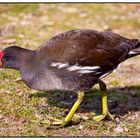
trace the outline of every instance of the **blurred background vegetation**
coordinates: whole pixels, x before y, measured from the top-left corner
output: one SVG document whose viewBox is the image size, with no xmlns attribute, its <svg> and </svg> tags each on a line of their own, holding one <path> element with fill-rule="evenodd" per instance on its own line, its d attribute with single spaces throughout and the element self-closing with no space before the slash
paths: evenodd
<svg viewBox="0 0 140 140">
<path fill-rule="evenodd" d="M 107 30 L 115 32 L 130 38 L 139 38 L 140 34 L 140 4 L 5 4 L 0 4 L 0 31 L 1 47 L 3 44 L 1 43 L 15 43 L 21 45 L 25 47 L 29 46 L 35 48 L 41 43 L 45 41 L 55 35 L 62 32 L 73 29 L 85 28 L 98 30 L 100 31 Z M 8 39 L 13 39 L 13 41 L 5 41 Z"/>
<path fill-rule="evenodd" d="M 79 124 L 70 126 L 65 128 L 51 130 L 46 128 L 46 125 L 42 125 L 38 123 L 34 123 L 30 120 L 41 120 L 45 119 L 45 114 L 50 114 L 63 119 L 66 114 L 67 110 L 77 97 L 70 99 L 70 93 L 66 94 L 57 92 L 51 93 L 38 93 L 37 91 L 31 90 L 21 82 L 15 82 L 15 79 L 19 77 L 19 73 L 12 70 L 1 70 L 0 73 L 0 136 L 95 136 L 140 136 L 140 74 L 140 56 L 123 63 L 116 73 L 111 74 L 109 77 L 105 78 L 107 84 L 110 92 L 109 104 L 113 114 L 118 115 L 116 119 L 117 123 L 111 121 L 93 122 L 95 121 L 80 122 Z M 88 4 L 68 4 L 63 3 L 59 4 L 0 4 L 0 50 L 11 45 L 18 45 L 27 48 L 36 49 L 41 44 L 55 35 L 68 30 L 81 28 L 88 29 L 92 29 L 100 31 L 111 31 L 127 37 L 140 39 L 140 4 L 96 4 L 92 3 Z M 100 100 L 100 93 L 96 87 L 95 89 L 95 93 L 87 95 L 84 102 L 81 106 L 79 113 L 83 115 L 94 109 L 101 109 Z"/>
</svg>

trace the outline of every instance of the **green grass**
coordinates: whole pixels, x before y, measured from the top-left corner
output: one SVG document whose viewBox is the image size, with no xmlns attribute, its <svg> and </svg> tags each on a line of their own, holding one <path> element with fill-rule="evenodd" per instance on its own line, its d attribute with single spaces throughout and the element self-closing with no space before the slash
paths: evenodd
<svg viewBox="0 0 140 140">
<path fill-rule="evenodd" d="M 76 124 L 73 123 L 67 127 L 55 129 L 48 129 L 47 125 L 38 123 L 41 120 L 46 120 L 46 115 L 51 115 L 61 119 L 65 117 L 75 100 L 77 96 L 75 93 L 66 93 L 58 91 L 48 92 L 40 92 L 29 89 L 23 82 L 15 82 L 16 79 L 20 77 L 19 73 L 13 70 L 0 70 L 0 136 L 76 136 L 92 136 L 96 137 L 107 136 L 140 136 L 140 81 L 139 77 L 140 69 L 140 57 L 136 57 L 123 63 L 116 73 L 113 73 L 103 80 L 107 83 L 109 91 L 109 106 L 110 112 L 116 116 L 117 123 L 109 120 L 105 120 L 100 122 L 90 121 L 92 120 L 82 121 Z M 0 49 L 4 48 L 10 45 L 19 45 L 27 48 L 34 49 L 53 36 L 70 29 L 83 28 L 93 29 L 102 31 L 105 30 L 109 30 L 120 34 L 130 38 L 136 38 L 140 39 L 140 18 L 138 10 L 140 9 L 140 4 L 0 4 Z M 90 115 L 93 110 L 99 115 L 101 112 L 101 95 L 98 86 L 94 86 L 94 91 L 86 94 L 83 102 L 76 113 L 83 115 Z M 10 40 L 12 39 L 16 40 L 16 42 Z"/>
</svg>

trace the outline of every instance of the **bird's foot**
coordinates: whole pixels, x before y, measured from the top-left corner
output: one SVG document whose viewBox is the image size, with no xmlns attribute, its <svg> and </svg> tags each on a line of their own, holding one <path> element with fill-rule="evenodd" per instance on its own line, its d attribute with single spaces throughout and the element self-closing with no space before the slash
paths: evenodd
<svg viewBox="0 0 140 140">
<path fill-rule="evenodd" d="M 46 115 L 47 120 L 44 120 L 39 123 L 50 125 L 48 126 L 59 126 L 57 125 L 61 126 L 61 123 L 62 125 L 64 121 L 51 116 Z"/>
<path fill-rule="evenodd" d="M 58 119 L 54 117 L 46 115 L 46 118 L 48 119 L 41 121 L 40 122 L 40 123 L 45 124 L 47 124 L 49 126 L 56 126 L 63 127 L 67 125 L 69 123 L 64 120 Z M 90 117 L 86 116 L 78 115 L 74 114 L 73 119 L 72 121 L 71 119 L 72 123 L 72 124 L 76 124 L 80 122 L 82 120 L 86 121 L 87 120 L 92 119 Z"/>
<path fill-rule="evenodd" d="M 67 116 L 66 116 L 64 120 L 60 120 L 50 116 L 46 115 L 46 117 L 49 119 L 41 122 L 47 124 L 52 125 L 59 125 L 60 127 L 64 127 L 65 126 L 70 122 L 74 115 L 74 114 L 82 101 L 84 96 L 84 92 L 78 92 L 78 98 L 76 102 L 75 102 Z"/>
<path fill-rule="evenodd" d="M 113 116 L 114 115 L 111 115 L 108 111 L 107 113 L 93 117 L 93 120 L 98 121 L 100 121 L 107 117 L 112 118 L 110 119 L 114 121 L 115 120 Z"/>
<path fill-rule="evenodd" d="M 54 127 L 52 126 L 58 127 L 56 126 L 61 127 L 65 127 L 69 122 L 65 120 L 58 119 L 54 117 L 46 115 L 46 118 L 48 119 L 39 122 L 42 124 L 45 124 L 49 127 Z M 81 118 L 82 117 L 74 115 L 74 117 L 76 120 L 77 121 L 74 120 L 74 122 L 72 121 L 74 124 L 77 124 L 80 119 L 81 121 Z M 87 118 L 85 117 L 82 118 L 83 119 L 85 120 Z"/>
<path fill-rule="evenodd" d="M 78 121 L 84 120 L 85 121 L 90 120 L 90 117 L 88 116 L 86 116 L 74 114 L 73 118 L 74 122 L 75 120 Z"/>
<path fill-rule="evenodd" d="M 74 122 L 72 123 L 76 124 L 80 122 L 78 121 L 85 120 L 83 121 L 91 120 L 100 121 L 106 118 L 106 117 L 110 117 L 113 121 L 114 119 L 113 115 L 111 115 L 108 111 L 106 114 L 102 114 L 102 115 L 95 116 L 95 113 L 90 114 L 90 118 L 89 116 L 86 116 L 74 114 L 73 119 Z M 41 124 L 47 124 L 47 126 L 54 126 L 63 127 L 67 125 L 69 123 L 65 120 L 57 119 L 57 118 L 50 116 L 46 115 L 47 120 L 40 121 Z M 92 117 L 93 116 L 95 117 Z"/>
</svg>

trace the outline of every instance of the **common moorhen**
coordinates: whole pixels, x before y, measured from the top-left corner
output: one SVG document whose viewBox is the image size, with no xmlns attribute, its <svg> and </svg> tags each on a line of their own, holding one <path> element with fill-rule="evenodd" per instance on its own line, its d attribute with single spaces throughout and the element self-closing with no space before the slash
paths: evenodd
<svg viewBox="0 0 140 140">
<path fill-rule="evenodd" d="M 89 91 L 94 84 L 98 83 L 102 94 L 102 115 L 96 116 L 92 118 L 97 121 L 104 119 L 108 115 L 113 119 L 112 115 L 108 112 L 107 97 L 107 92 L 106 85 L 101 79 L 109 74 L 115 70 L 120 63 L 127 59 L 140 54 L 140 41 L 136 39 L 128 39 L 117 34 L 110 32 L 99 32 L 94 30 L 82 29 L 78 30 L 73 30 L 65 32 L 53 37 L 53 38 L 41 45 L 38 49 L 34 50 L 30 50 L 26 49 L 16 46 L 12 46 L 7 48 L 0 52 L 0 68 L 6 68 L 15 69 L 19 71 L 21 75 L 22 79 L 26 85 L 33 89 L 38 90 L 44 91 L 53 90 L 60 90 L 73 91 L 78 93 L 78 98 L 70 111 L 66 117 L 64 121 L 60 122 L 61 126 L 65 126 L 72 118 L 79 105 L 82 101 L 85 92 Z"/>
</svg>

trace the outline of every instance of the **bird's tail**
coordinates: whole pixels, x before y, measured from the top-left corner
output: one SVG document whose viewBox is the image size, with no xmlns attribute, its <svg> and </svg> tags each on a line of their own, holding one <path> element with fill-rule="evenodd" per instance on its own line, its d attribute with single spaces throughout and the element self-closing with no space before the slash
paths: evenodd
<svg viewBox="0 0 140 140">
<path fill-rule="evenodd" d="M 132 41 L 134 41 L 134 44 L 132 49 L 129 53 L 129 57 L 128 55 L 129 58 L 139 55 L 140 55 L 140 41 L 136 39 Z"/>
</svg>

